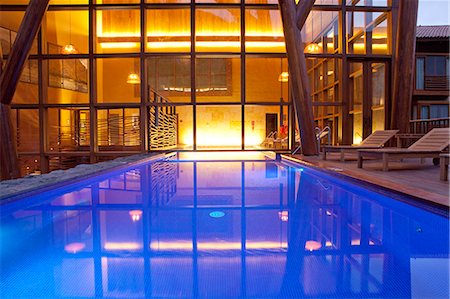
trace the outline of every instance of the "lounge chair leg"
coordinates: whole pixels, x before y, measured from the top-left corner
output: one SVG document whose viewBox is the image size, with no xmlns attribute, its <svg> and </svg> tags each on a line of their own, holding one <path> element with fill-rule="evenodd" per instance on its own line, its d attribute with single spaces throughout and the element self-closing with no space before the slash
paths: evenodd
<svg viewBox="0 0 450 299">
<path fill-rule="evenodd" d="M 358 153 L 358 168 L 362 168 L 363 166 L 363 157 L 361 153 Z"/>
<path fill-rule="evenodd" d="M 383 171 L 387 171 L 389 170 L 388 167 L 388 155 L 387 153 L 383 153 L 382 156 L 382 169 Z"/>
<path fill-rule="evenodd" d="M 345 154 L 343 149 L 341 149 L 340 152 L 340 160 L 341 162 L 345 162 Z"/>
<path fill-rule="evenodd" d="M 449 168 L 448 161 L 446 164 L 446 158 L 442 157 L 440 159 L 440 180 L 445 181 L 449 180 L 448 179 L 448 166 Z"/>
<path fill-rule="evenodd" d="M 323 154 L 323 160 L 326 160 L 327 149 L 325 148 L 324 147 Z"/>
</svg>

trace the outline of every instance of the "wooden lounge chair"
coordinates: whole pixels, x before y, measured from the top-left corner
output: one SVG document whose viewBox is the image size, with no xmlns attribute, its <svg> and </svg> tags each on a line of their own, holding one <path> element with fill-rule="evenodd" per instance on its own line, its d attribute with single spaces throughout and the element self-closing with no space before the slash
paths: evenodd
<svg viewBox="0 0 450 299">
<path fill-rule="evenodd" d="M 378 149 L 383 147 L 387 141 L 394 137 L 398 130 L 377 130 L 370 135 L 365 139 L 364 139 L 360 145 L 351 146 L 324 146 L 323 160 L 327 160 L 326 159 L 327 152 L 340 152 L 340 159 L 343 163 L 345 160 L 345 152 L 355 152 L 360 149 Z"/>
<path fill-rule="evenodd" d="M 376 149 L 366 149 L 358 150 L 358 168 L 362 168 L 364 158 L 369 158 L 382 159 L 382 167 L 383 171 L 389 171 L 388 164 L 391 159 L 416 158 L 438 158 L 443 150 L 450 144 L 450 140 L 449 136 L 450 132 L 450 128 L 434 128 L 428 133 L 413 144 L 407 148 L 394 148 Z"/>
</svg>

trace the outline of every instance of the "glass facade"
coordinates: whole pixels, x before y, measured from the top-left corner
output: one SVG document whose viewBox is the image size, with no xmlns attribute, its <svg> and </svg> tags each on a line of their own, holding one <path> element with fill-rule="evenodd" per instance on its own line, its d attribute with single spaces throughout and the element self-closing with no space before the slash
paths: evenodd
<svg viewBox="0 0 450 299">
<path fill-rule="evenodd" d="M 332 144 L 357 144 L 375 130 L 385 129 L 388 116 L 388 110 L 383 108 L 390 99 L 389 89 L 391 85 L 390 78 L 393 48 L 393 41 L 392 37 L 393 27 L 391 0 L 362 0 L 352 1 L 325 0 L 316 2 L 313 10 L 310 14 L 302 31 L 304 38 L 308 72 L 311 88 L 316 126 L 320 128 L 330 127 Z"/>
<path fill-rule="evenodd" d="M 172 149 L 183 150 L 292 150 L 299 138 L 295 127 L 282 22 L 276 1 L 242 1 L 127 0 L 90 1 L 86 0 L 51 1 L 12 103 L 17 115 L 33 116 L 34 122 L 26 122 L 27 129 L 22 129 L 20 116 L 16 121 L 20 139 L 29 134 L 36 142 L 31 146 L 19 146 L 21 161 L 27 157 L 38 157 L 43 171 L 50 160 L 50 168 L 62 168 L 81 161 L 98 161 L 124 154 Z M 384 127 L 384 103 L 389 100 L 386 94 L 389 82 L 380 72 L 389 74 L 392 49 L 390 1 L 351 1 L 323 0 L 317 1 L 302 31 L 313 100 L 316 125 L 320 127 L 330 126 L 333 133 L 332 143 L 343 143 L 348 130 L 363 137 L 368 130 L 359 127 L 370 123 L 371 129 Z M 11 6 L 0 14 L 0 43 L 6 59 L 24 12 L 24 6 L 28 1 L 0 0 L 0 4 Z M 356 63 L 362 65 L 358 73 L 351 70 Z M 365 86 L 372 88 L 370 93 L 360 93 Z M 38 143 L 36 136 L 42 136 Z"/>
</svg>

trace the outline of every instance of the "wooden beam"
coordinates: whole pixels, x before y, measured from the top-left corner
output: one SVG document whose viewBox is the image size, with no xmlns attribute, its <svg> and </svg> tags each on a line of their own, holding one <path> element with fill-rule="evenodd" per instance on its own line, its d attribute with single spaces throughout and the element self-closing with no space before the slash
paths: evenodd
<svg viewBox="0 0 450 299">
<path fill-rule="evenodd" d="M 398 14 L 397 25 L 396 49 L 394 67 L 394 79 L 391 120 L 391 129 L 398 129 L 403 133 L 409 132 L 409 123 L 411 115 L 411 109 L 412 95 L 414 87 L 414 77 L 415 72 L 414 68 L 416 39 L 416 28 L 418 9 L 418 0 L 400 0 Z"/>
<path fill-rule="evenodd" d="M 281 13 L 286 44 L 289 68 L 291 89 L 293 93 L 293 103 L 300 130 L 300 135 L 302 147 L 302 151 L 304 155 L 317 155 L 316 139 L 315 135 L 312 102 L 304 52 L 304 46 L 301 35 L 301 32 L 296 25 L 296 5 L 294 0 L 279 0 L 279 5 Z"/>
<path fill-rule="evenodd" d="M 20 175 L 19 171 L 19 167 L 17 155 L 16 144 L 13 132 L 14 132 L 11 120 L 11 110 L 9 106 L 0 103 L 0 180 L 18 177 Z M 3 66 L 3 54 L 1 46 L 0 48 L 0 75 L 2 74 Z M 8 155 L 8 153 L 16 153 L 12 155 Z"/>
<path fill-rule="evenodd" d="M 29 53 L 42 21 L 44 15 L 48 7 L 49 0 L 31 0 L 28 6 L 23 19 L 19 28 L 18 33 L 9 56 L 5 67 L 0 79 L 0 103 L 8 105 L 11 103 L 25 63 L 28 57 Z"/>
<path fill-rule="evenodd" d="M 297 5 L 296 14 L 296 21 L 298 29 L 301 30 L 306 22 L 307 19 L 314 5 L 315 1 L 316 0 L 300 0 L 299 4 Z"/>
<path fill-rule="evenodd" d="M 48 7 L 49 0 L 31 0 L 28 6 L 21 24 L 5 67 L 0 73 L 0 147 L 1 179 L 12 179 L 20 176 L 16 141 L 13 126 L 11 120 L 11 103 L 25 63 L 28 57 L 29 53 L 42 21 L 44 15 Z M 2 53 L 0 51 L 0 66 L 3 65 Z"/>
</svg>

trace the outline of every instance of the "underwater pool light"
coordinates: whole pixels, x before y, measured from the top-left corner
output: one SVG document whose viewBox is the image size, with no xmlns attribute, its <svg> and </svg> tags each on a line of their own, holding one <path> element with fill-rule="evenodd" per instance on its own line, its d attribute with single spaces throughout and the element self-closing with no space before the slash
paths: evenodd
<svg viewBox="0 0 450 299">
<path fill-rule="evenodd" d="M 209 212 L 209 216 L 213 218 L 220 218 L 224 216 L 225 214 L 224 212 L 220 211 L 214 211 L 210 213 Z"/>
</svg>

